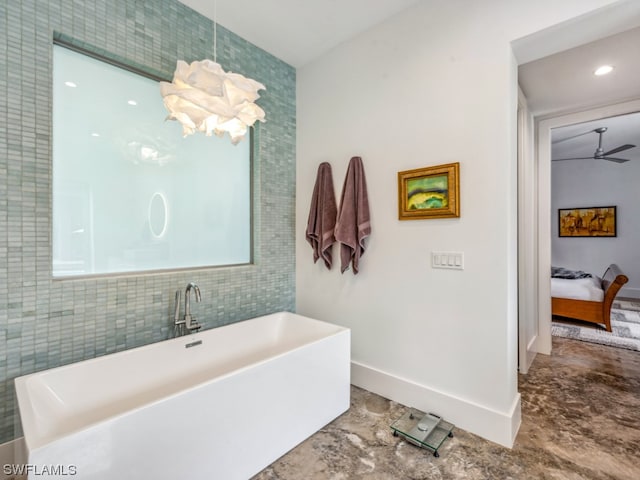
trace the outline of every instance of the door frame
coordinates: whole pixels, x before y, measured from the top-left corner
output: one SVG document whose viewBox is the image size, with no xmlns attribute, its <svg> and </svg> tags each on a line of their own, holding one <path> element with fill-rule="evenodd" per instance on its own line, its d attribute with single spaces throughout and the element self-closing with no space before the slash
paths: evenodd
<svg viewBox="0 0 640 480">
<path fill-rule="evenodd" d="M 536 220 L 537 195 L 534 144 L 534 124 L 533 117 L 529 110 L 526 97 L 520 88 L 518 88 L 517 148 L 518 190 L 518 341 L 518 371 L 523 374 L 527 373 L 536 353 L 535 345 L 537 338 L 538 322 L 537 307 L 537 266 L 535 254 L 536 250 L 535 242 L 537 225 Z"/>
<path fill-rule="evenodd" d="M 582 111 L 553 116 L 546 116 L 535 120 L 536 125 L 537 145 L 536 151 L 537 156 L 538 208 L 537 237 L 537 247 L 538 275 L 537 283 L 538 323 L 538 336 L 535 347 L 538 353 L 550 354 L 552 349 L 551 336 L 551 294 L 550 285 L 551 249 L 551 130 L 555 128 L 632 113 L 640 111 L 640 99 L 636 99 Z M 535 285 L 525 285 L 524 288 L 533 288 Z"/>
</svg>

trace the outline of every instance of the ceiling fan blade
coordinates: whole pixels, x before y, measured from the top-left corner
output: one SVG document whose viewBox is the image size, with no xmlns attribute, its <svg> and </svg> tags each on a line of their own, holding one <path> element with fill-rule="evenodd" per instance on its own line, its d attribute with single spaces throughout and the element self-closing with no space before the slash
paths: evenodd
<svg viewBox="0 0 640 480">
<path fill-rule="evenodd" d="M 590 157 L 580 157 L 568 158 L 552 159 L 552 161 L 558 161 L 575 160 L 584 160 L 593 159 L 594 157 L 592 156 Z"/>
<path fill-rule="evenodd" d="M 576 138 L 580 137 L 581 136 L 589 134 L 594 132 L 594 130 L 589 130 L 589 131 L 576 134 L 565 138 L 559 139 L 552 141 L 552 144 L 556 144 Z"/>
<path fill-rule="evenodd" d="M 602 160 L 606 160 L 611 161 L 618 163 L 624 163 L 628 161 L 629 161 L 629 159 L 625 159 L 612 157 L 603 157 Z"/>
<path fill-rule="evenodd" d="M 623 151 L 636 147 L 635 145 L 629 144 L 624 144 L 626 145 L 622 145 L 604 153 L 603 156 L 605 156 Z"/>
</svg>

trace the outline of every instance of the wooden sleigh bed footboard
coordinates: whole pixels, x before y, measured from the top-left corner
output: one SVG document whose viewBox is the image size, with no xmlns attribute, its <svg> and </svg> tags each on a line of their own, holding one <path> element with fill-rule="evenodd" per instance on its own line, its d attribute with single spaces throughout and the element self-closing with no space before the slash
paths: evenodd
<svg viewBox="0 0 640 480">
<path fill-rule="evenodd" d="M 604 298 L 602 302 L 552 297 L 552 315 L 556 315 L 598 324 L 604 325 L 607 331 L 611 331 L 610 315 L 613 302 L 621 287 L 628 282 L 628 278 L 616 264 L 611 264 L 607 269 L 602 279 L 602 288 L 604 292 Z"/>
</svg>

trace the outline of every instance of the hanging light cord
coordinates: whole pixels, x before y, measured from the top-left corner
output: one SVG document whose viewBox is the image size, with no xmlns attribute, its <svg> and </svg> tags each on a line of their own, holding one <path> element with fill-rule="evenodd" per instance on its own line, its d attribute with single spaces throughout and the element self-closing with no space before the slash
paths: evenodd
<svg viewBox="0 0 640 480">
<path fill-rule="evenodd" d="M 217 62 L 217 0 L 214 0 L 214 62 L 218 63 Z"/>
<path fill-rule="evenodd" d="M 165 106 L 169 112 L 169 119 L 179 121 L 183 128 L 183 136 L 191 135 L 197 131 L 203 132 L 208 136 L 214 134 L 221 136 L 228 133 L 234 145 L 241 141 L 256 121 L 265 122 L 265 111 L 253 102 L 260 97 L 257 90 L 264 90 L 265 86 L 261 83 L 237 73 L 225 72 L 217 62 L 217 0 L 214 0 L 213 36 L 214 61 L 216 65 L 212 69 L 211 60 L 195 61 L 188 64 L 184 61 L 178 60 L 173 82 L 160 82 L 162 98 Z"/>
</svg>

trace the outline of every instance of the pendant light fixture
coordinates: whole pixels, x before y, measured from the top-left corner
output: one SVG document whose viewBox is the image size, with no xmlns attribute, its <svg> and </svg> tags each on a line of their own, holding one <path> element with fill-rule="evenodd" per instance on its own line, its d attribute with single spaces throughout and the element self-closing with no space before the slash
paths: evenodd
<svg viewBox="0 0 640 480">
<path fill-rule="evenodd" d="M 190 64 L 178 59 L 173 82 L 159 82 L 164 104 L 169 112 L 167 119 L 179 121 L 183 127 L 183 133 L 185 137 L 198 131 L 210 136 L 214 134 L 220 137 L 228 133 L 234 145 L 243 139 L 248 129 L 258 120 L 265 122 L 265 112 L 255 102 L 260 96 L 257 91 L 267 89 L 263 84 L 239 74 L 225 71 L 217 62 L 217 2 L 214 2 L 214 60 L 195 61 Z"/>
</svg>

